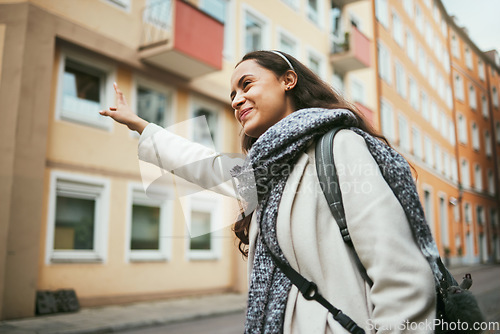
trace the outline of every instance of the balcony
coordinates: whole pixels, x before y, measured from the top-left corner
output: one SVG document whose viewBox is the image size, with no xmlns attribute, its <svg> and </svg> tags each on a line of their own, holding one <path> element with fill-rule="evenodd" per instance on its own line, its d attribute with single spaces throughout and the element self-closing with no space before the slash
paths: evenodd
<svg viewBox="0 0 500 334">
<path fill-rule="evenodd" d="M 141 42 L 139 49 L 139 56 L 141 60 L 167 70 L 187 79 L 192 79 L 222 69 L 222 57 L 224 38 L 224 25 L 220 22 L 197 8 L 181 0 L 161 0 L 144 9 Z"/>
<path fill-rule="evenodd" d="M 370 49 L 371 41 L 356 28 L 352 25 L 350 32 L 346 32 L 344 41 L 340 43 L 333 42 L 332 49 L 332 53 L 330 57 L 332 63 L 335 70 L 340 73 L 345 73 L 350 71 L 371 67 L 371 53 Z"/>
</svg>

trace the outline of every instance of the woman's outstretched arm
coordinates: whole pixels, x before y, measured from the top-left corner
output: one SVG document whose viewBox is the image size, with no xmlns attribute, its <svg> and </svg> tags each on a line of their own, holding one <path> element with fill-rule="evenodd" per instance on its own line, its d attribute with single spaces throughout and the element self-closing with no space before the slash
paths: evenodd
<svg viewBox="0 0 500 334">
<path fill-rule="evenodd" d="M 101 115 L 110 117 L 117 122 L 126 125 L 130 130 L 137 131 L 140 135 L 149 123 L 145 120 L 141 118 L 131 110 L 126 100 L 122 91 L 120 90 L 115 82 L 113 85 L 116 93 L 116 107 L 111 107 L 107 110 L 101 110 L 100 113 Z"/>
<path fill-rule="evenodd" d="M 116 94 L 116 106 L 100 112 L 104 116 L 109 116 L 119 123 L 125 125 L 130 129 L 136 131 L 141 135 L 138 147 L 138 156 L 141 161 L 154 165 L 163 171 L 167 171 L 183 179 L 204 189 L 208 189 L 223 195 L 236 198 L 237 194 L 229 172 L 235 165 L 244 163 L 241 155 L 234 155 L 220 154 L 202 145 L 186 139 L 153 123 L 149 123 L 134 113 L 129 106 L 122 92 L 114 82 L 114 87 Z"/>
</svg>

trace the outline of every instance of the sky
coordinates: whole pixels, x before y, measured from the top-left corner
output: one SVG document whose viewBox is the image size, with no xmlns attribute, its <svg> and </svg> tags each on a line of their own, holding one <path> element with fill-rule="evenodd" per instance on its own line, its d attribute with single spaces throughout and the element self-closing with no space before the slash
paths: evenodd
<svg viewBox="0 0 500 334">
<path fill-rule="evenodd" d="M 458 26 L 464 26 L 468 29 L 470 37 L 482 51 L 488 51 L 495 48 L 500 54 L 500 0 L 441 0 L 449 15 L 458 17 Z"/>
</svg>

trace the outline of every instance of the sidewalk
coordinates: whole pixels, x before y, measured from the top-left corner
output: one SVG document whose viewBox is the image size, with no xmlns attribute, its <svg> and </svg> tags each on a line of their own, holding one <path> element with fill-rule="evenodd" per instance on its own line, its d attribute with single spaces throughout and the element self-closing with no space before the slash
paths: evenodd
<svg viewBox="0 0 500 334">
<path fill-rule="evenodd" d="M 204 296 L 193 297 L 124 305 L 90 308 L 85 308 L 76 313 L 68 313 L 16 320 L 4 321 L 0 322 L 0 334 L 75 334 L 100 333 L 109 333 L 129 329 L 135 329 L 143 327 L 161 325 L 174 322 L 197 318 L 243 311 L 246 307 L 247 294 L 220 294 Z"/>
</svg>

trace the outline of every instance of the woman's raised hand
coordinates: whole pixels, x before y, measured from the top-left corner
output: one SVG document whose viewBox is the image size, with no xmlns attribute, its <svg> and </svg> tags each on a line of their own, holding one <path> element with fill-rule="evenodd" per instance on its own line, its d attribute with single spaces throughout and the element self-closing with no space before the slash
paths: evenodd
<svg viewBox="0 0 500 334">
<path fill-rule="evenodd" d="M 100 113 L 101 115 L 110 117 L 117 122 L 126 125 L 130 129 L 139 132 L 140 135 L 144 129 L 148 124 L 148 122 L 141 118 L 132 111 L 129 106 L 124 96 L 122 91 L 118 87 L 115 81 L 113 85 L 116 93 L 116 107 L 111 107 L 107 110 L 101 110 Z"/>
</svg>

